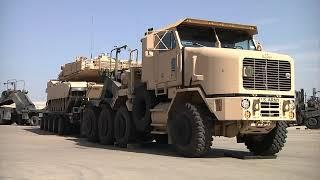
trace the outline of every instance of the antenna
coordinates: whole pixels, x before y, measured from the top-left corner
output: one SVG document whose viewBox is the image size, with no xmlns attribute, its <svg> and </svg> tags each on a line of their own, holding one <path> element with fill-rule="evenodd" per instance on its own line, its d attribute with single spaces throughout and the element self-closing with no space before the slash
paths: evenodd
<svg viewBox="0 0 320 180">
<path fill-rule="evenodd" d="M 90 54 L 91 60 L 93 58 L 92 53 L 93 53 L 94 45 L 94 39 L 93 24 L 93 16 L 91 16 L 91 32 L 90 36 L 91 46 L 91 50 Z"/>
</svg>

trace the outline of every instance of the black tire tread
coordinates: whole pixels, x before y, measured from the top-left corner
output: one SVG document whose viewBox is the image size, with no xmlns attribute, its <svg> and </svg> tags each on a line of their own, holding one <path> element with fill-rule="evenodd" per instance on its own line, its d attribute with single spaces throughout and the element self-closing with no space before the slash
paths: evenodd
<svg viewBox="0 0 320 180">
<path fill-rule="evenodd" d="M 249 150 L 251 152 L 252 152 L 257 155 L 266 155 L 264 156 L 270 155 L 274 155 L 282 150 L 283 147 L 286 142 L 287 134 L 287 125 L 285 121 L 278 121 L 275 128 L 264 137 L 263 141 L 259 142 L 255 141 L 251 138 L 249 138 L 245 137 L 245 144 Z"/>
</svg>

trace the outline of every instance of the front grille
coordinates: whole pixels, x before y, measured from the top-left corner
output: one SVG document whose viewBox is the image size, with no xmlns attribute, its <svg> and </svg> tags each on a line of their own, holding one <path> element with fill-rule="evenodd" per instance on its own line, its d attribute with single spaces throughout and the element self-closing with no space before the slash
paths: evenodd
<svg viewBox="0 0 320 180">
<path fill-rule="evenodd" d="M 279 117 L 279 103 L 277 102 L 261 102 L 261 116 L 264 117 Z"/>
<path fill-rule="evenodd" d="M 261 106 L 262 110 L 264 108 L 279 108 L 279 103 L 275 102 L 261 102 Z"/>
<path fill-rule="evenodd" d="M 277 60 L 259 59 L 245 58 L 243 61 L 243 67 L 249 67 L 253 68 L 253 74 L 250 76 L 243 76 L 243 88 L 250 90 L 261 90 L 284 91 L 291 91 L 291 69 L 290 62 Z"/>
</svg>

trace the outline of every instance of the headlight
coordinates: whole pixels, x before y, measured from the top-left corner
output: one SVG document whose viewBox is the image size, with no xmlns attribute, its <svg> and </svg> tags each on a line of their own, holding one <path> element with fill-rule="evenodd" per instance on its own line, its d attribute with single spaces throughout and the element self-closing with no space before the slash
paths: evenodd
<svg viewBox="0 0 320 180">
<path fill-rule="evenodd" d="M 284 111 L 289 111 L 289 104 L 286 104 L 284 108 L 286 110 Z"/>
<path fill-rule="evenodd" d="M 295 105 L 294 101 L 291 101 L 289 105 L 290 110 L 294 110 L 295 109 Z"/>
<path fill-rule="evenodd" d="M 250 101 L 247 99 L 243 99 L 241 102 L 241 107 L 245 109 L 248 109 L 250 106 Z"/>
</svg>

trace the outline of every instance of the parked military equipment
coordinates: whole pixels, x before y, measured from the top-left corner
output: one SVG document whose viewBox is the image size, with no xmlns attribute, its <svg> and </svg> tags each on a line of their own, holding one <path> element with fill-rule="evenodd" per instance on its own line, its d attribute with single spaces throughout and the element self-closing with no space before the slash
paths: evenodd
<svg viewBox="0 0 320 180">
<path fill-rule="evenodd" d="M 296 91 L 296 106 L 297 118 L 297 122 L 296 120 L 297 125 L 305 125 L 307 128 L 312 129 L 319 129 L 320 127 L 320 100 L 316 93 L 320 93 L 315 89 L 317 88 L 313 88 L 313 94 L 310 98 L 306 100 L 306 96 L 303 88 L 299 91 Z"/>
<path fill-rule="evenodd" d="M 28 91 L 25 90 L 25 82 L 21 80 L 19 81 L 18 81 L 14 79 L 13 80 L 9 80 L 5 83 L 3 83 L 7 86 L 6 90 L 2 92 L 0 99 L 0 124 L 10 124 L 15 123 L 19 125 L 38 125 L 39 119 L 38 114 L 39 116 L 39 113 L 35 106 L 32 102 L 27 95 Z M 18 86 L 21 82 L 23 84 L 23 88 L 19 90 Z"/>
<path fill-rule="evenodd" d="M 113 66 L 107 67 L 101 77 L 104 81 L 97 96 L 87 99 L 83 106 L 81 122 L 81 132 L 91 141 L 95 141 L 104 144 L 115 144 L 121 147 L 127 147 L 128 143 L 133 143 L 154 140 L 159 143 L 166 143 L 173 144 L 179 154 L 189 157 L 199 157 L 205 155 L 212 146 L 212 136 L 237 137 L 238 142 L 245 143 L 249 150 L 258 155 L 274 155 L 280 151 L 286 141 L 286 121 L 295 121 L 294 76 L 294 66 L 292 58 L 285 55 L 262 51 L 262 46 L 254 41 L 254 35 L 258 33 L 256 26 L 209 21 L 187 18 L 160 30 L 148 29 L 141 41 L 142 45 L 142 65 L 131 65 L 133 59 L 138 59 L 137 49 L 130 51 L 128 67 L 121 67 L 117 55 L 128 46 L 117 47 L 110 52 L 110 57 L 115 52 L 116 58 Z"/>
<path fill-rule="evenodd" d="M 82 108 L 88 100 L 95 98 L 95 99 L 99 98 L 103 87 L 103 82 L 102 75 L 109 67 L 114 68 L 115 61 L 110 59 L 106 55 L 102 54 L 97 57 L 90 60 L 84 57 L 77 57 L 73 62 L 63 65 L 57 80 L 50 80 L 47 84 L 47 106 L 45 111 L 43 114 L 43 120 L 40 124 L 41 129 L 57 133 L 61 135 L 79 130 Z M 122 62 L 121 66 L 126 66 L 125 62 Z"/>
</svg>

